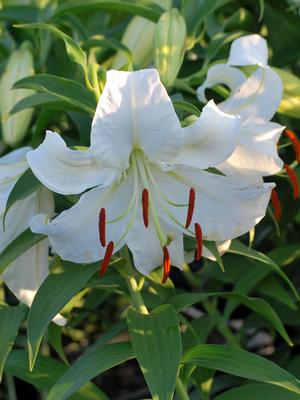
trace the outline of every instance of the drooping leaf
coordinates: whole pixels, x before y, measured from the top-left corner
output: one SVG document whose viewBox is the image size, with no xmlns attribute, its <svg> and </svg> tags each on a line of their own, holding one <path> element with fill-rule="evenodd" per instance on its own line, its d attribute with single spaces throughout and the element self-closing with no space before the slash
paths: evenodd
<svg viewBox="0 0 300 400">
<path fill-rule="evenodd" d="M 128 326 L 133 348 L 139 364 L 152 395 L 153 400 L 170 400 L 172 399 L 181 356 L 181 340 L 177 315 L 173 307 L 169 305 L 161 305 L 150 313 L 152 314 L 142 314 L 132 309 L 128 312 Z"/>
<path fill-rule="evenodd" d="M 71 395 L 77 391 L 81 386 L 103 372 L 130 359 L 135 358 L 130 343 L 116 343 L 98 347 L 93 351 L 89 351 L 78 359 L 60 378 L 55 384 L 50 391 L 47 400 L 60 400 L 69 399 Z"/>
<path fill-rule="evenodd" d="M 22 304 L 14 307 L 4 306 L 0 306 L 0 382 L 1 382 L 4 365 L 7 357 L 11 350 L 13 346 L 20 326 L 27 312 L 27 307 Z"/>
<path fill-rule="evenodd" d="M 49 324 L 54 317 L 81 288 L 83 288 L 88 279 L 96 272 L 99 267 L 97 263 L 85 265 L 81 265 L 72 263 L 63 263 L 62 266 L 54 270 L 43 282 L 35 296 L 28 317 L 28 325 L 27 334 L 28 338 L 29 360 L 30 368 L 33 368 L 35 360 L 43 335 Z"/>
<path fill-rule="evenodd" d="M 228 391 L 216 397 L 216 400 L 265 400 L 269 399 L 276 400 L 295 400 L 299 399 L 299 395 L 288 391 L 284 389 L 266 384 L 253 384 L 251 385 L 246 385 L 235 388 Z"/>
<path fill-rule="evenodd" d="M 223 345 L 205 344 L 196 346 L 185 353 L 182 360 L 183 364 L 191 364 L 213 369 L 244 378 L 270 384 L 281 387 L 291 392 L 300 394 L 300 381 L 292 375 L 274 363 L 260 356 L 238 348 Z"/>
</svg>

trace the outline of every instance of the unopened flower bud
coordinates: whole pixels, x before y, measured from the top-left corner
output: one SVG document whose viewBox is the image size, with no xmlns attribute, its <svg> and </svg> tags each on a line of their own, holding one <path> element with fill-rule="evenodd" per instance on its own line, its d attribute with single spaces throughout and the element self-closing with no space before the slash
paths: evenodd
<svg viewBox="0 0 300 400">
<path fill-rule="evenodd" d="M 155 27 L 155 23 L 149 20 L 139 16 L 134 16 L 128 25 L 122 37 L 121 43 L 126 46 L 131 53 L 133 65 L 137 68 L 142 68 L 146 67 L 151 63 L 153 56 L 153 46 Z M 112 65 L 112 69 L 119 69 L 130 61 L 124 50 L 119 50 L 115 57 Z M 155 2 L 165 9 L 169 9 L 171 6 L 171 0 L 156 0 Z"/>
<path fill-rule="evenodd" d="M 155 65 L 159 72 L 161 79 L 165 86 L 170 87 L 174 82 L 180 69 L 184 56 L 186 36 L 186 27 L 185 20 L 177 9 L 174 8 L 162 14 L 155 28 L 154 57 Z"/>
<path fill-rule="evenodd" d="M 0 82 L 0 91 L 1 95 L 0 108 L 2 123 L 2 131 L 3 141 L 8 145 L 13 147 L 21 141 L 25 135 L 29 126 L 33 111 L 32 109 L 27 109 L 12 115 L 8 114 L 15 105 L 21 100 L 35 92 L 27 89 L 18 89 L 12 90 L 12 86 L 19 80 L 23 78 L 34 74 L 34 63 L 29 43 L 24 42 L 17 51 L 16 50 L 11 54 Z"/>
</svg>

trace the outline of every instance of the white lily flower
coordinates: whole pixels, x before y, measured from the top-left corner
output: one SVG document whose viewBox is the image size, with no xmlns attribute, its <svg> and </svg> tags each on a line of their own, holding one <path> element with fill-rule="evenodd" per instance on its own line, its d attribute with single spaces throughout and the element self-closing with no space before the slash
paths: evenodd
<svg viewBox="0 0 300 400">
<path fill-rule="evenodd" d="M 29 223 L 32 217 L 42 212 L 53 213 L 54 209 L 53 194 L 44 188 L 39 190 L 35 193 L 28 197 L 15 203 L 9 210 L 5 218 L 5 231 L 3 228 L 3 219 L 7 200 L 15 184 L 21 175 L 29 168 L 26 159 L 26 153 L 32 149 L 29 147 L 23 147 L 8 154 L 0 158 L 0 247 L 0 253 L 18 236 L 29 227 Z M 1 278 L 18 299 L 30 307 L 37 291 L 39 287 L 48 274 L 48 255 L 49 243 L 47 238 L 40 242 L 29 249 L 8 266 Z M 61 315 L 57 315 L 53 321 L 59 325 L 63 325 L 67 322 Z"/>
<path fill-rule="evenodd" d="M 68 149 L 62 138 L 56 133 L 48 132 L 44 141 L 38 148 L 27 154 L 28 163 L 39 180 L 50 189 L 62 194 L 84 193 L 73 207 L 63 212 L 50 222 L 46 215 L 37 216 L 31 222 L 31 230 L 47 234 L 56 252 L 64 259 L 80 263 L 90 263 L 104 258 L 102 269 L 103 273 L 111 255 L 127 244 L 133 255 L 135 267 L 145 275 L 163 263 L 165 270 L 164 280 L 168 275 L 170 264 L 181 268 L 183 261 L 183 234 L 196 237 L 197 248 L 196 257 L 200 258 L 202 250 L 202 239 L 214 241 L 224 241 L 247 232 L 264 216 L 273 184 L 252 185 L 235 182 L 227 177 L 211 173 L 204 170 L 219 164 L 228 158 L 236 146 L 240 128 L 239 118 L 222 113 L 212 101 L 205 106 L 199 119 L 186 128 L 182 128 L 169 97 L 155 69 L 133 72 L 108 71 L 106 84 L 100 99 L 92 124 L 90 148 L 85 152 Z"/>
<path fill-rule="evenodd" d="M 284 127 L 276 123 L 270 121 L 278 108 L 282 97 L 283 90 L 280 77 L 267 65 L 268 51 L 266 40 L 258 35 L 254 34 L 236 39 L 232 44 L 227 64 L 218 64 L 211 67 L 203 84 L 197 89 L 197 95 L 200 101 L 206 102 L 205 90 L 217 84 L 226 84 L 231 91 L 231 95 L 217 106 L 223 111 L 234 115 L 238 114 L 241 118 L 241 130 L 240 141 L 234 153 L 224 162 L 217 167 L 228 176 L 246 179 L 254 182 L 262 177 L 278 173 L 282 169 L 283 163 L 277 153 L 277 142 Z M 258 67 L 254 73 L 247 78 L 243 72 L 232 66 L 245 66 L 247 65 L 257 65 Z"/>
</svg>

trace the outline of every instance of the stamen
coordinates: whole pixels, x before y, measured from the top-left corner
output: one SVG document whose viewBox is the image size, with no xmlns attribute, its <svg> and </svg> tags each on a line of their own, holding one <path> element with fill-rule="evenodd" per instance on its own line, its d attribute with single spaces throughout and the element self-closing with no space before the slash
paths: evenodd
<svg viewBox="0 0 300 400">
<path fill-rule="evenodd" d="M 195 192 L 194 188 L 191 188 L 189 194 L 189 201 L 188 206 L 187 217 L 185 226 L 186 230 L 190 225 L 192 220 L 195 204 Z"/>
<path fill-rule="evenodd" d="M 195 223 L 195 227 L 196 245 L 195 260 L 197 261 L 201 259 L 202 255 L 203 245 L 202 235 L 202 231 L 201 227 L 199 223 Z"/>
<path fill-rule="evenodd" d="M 98 225 L 99 231 L 99 239 L 102 246 L 105 247 L 106 245 L 106 213 L 104 208 L 101 208 L 99 215 L 99 221 Z"/>
<path fill-rule="evenodd" d="M 299 197 L 299 185 L 296 173 L 295 172 L 288 164 L 284 164 L 284 167 L 289 177 L 291 184 L 293 188 L 293 198 L 296 199 Z"/>
<path fill-rule="evenodd" d="M 272 189 L 271 196 L 272 203 L 274 210 L 274 215 L 276 220 L 279 221 L 281 217 L 282 211 L 280 201 L 277 193 L 275 189 Z"/>
<path fill-rule="evenodd" d="M 99 274 L 102 278 L 105 274 L 108 266 L 114 249 L 114 245 L 113 241 L 110 241 L 107 246 L 103 261 L 102 262 L 101 267 L 99 273 Z"/>
<path fill-rule="evenodd" d="M 163 285 L 167 280 L 169 276 L 170 272 L 171 263 L 169 253 L 167 246 L 164 246 L 163 249 L 163 264 L 164 272 L 162 282 Z"/>
<path fill-rule="evenodd" d="M 142 194 L 142 201 L 143 215 L 143 219 L 145 227 L 147 228 L 149 223 L 149 196 L 148 189 L 144 188 Z"/>
<path fill-rule="evenodd" d="M 294 148 L 296 160 L 300 163 L 300 142 L 298 138 L 295 133 L 290 130 L 286 129 L 285 129 L 284 133 L 290 140 L 291 141 Z"/>
</svg>

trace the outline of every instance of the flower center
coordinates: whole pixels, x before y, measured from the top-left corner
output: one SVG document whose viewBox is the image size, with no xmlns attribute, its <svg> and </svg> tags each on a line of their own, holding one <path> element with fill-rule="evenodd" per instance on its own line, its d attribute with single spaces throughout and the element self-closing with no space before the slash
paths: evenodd
<svg viewBox="0 0 300 400">
<path fill-rule="evenodd" d="M 188 230 L 192 221 L 195 205 L 196 194 L 194 188 L 190 188 L 187 203 L 177 203 L 173 201 L 162 191 L 158 181 L 153 173 L 153 168 L 158 168 L 148 160 L 143 151 L 139 149 L 134 149 L 130 156 L 130 171 L 134 180 L 132 197 L 127 209 L 119 216 L 112 220 L 107 220 L 105 208 L 101 208 L 99 215 L 99 220 L 98 224 L 99 230 L 99 240 L 102 246 L 106 247 L 106 226 L 117 222 L 130 214 L 126 229 L 120 236 L 120 238 L 115 245 L 111 240 L 107 247 L 104 259 L 101 268 L 101 274 L 102 276 L 105 272 L 114 248 L 118 247 L 120 243 L 124 241 L 135 220 L 140 203 L 145 229 L 149 228 L 149 219 L 151 215 L 151 220 L 162 249 L 162 263 L 164 268 L 163 283 L 168 279 L 171 263 L 168 247 L 175 239 L 174 233 L 166 233 L 162 226 L 157 207 L 164 212 L 172 224 L 177 226 L 180 231 L 196 238 L 196 246 L 195 259 L 198 260 L 202 257 L 202 231 L 199 223 L 195 223 L 195 231 Z M 187 207 L 186 219 L 185 223 L 179 220 L 170 209 L 170 206 L 175 207 Z M 126 174 L 125 172 L 122 179 L 126 179 Z"/>
</svg>

